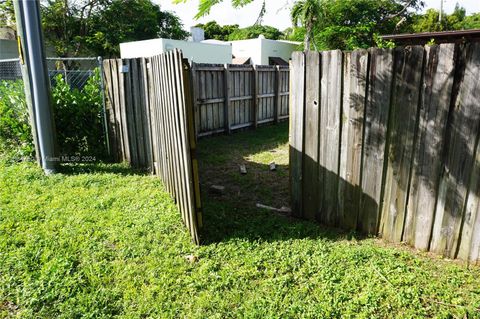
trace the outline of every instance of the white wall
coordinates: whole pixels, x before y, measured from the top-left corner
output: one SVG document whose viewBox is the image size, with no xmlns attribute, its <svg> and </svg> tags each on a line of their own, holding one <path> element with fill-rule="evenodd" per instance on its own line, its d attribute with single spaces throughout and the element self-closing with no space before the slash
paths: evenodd
<svg viewBox="0 0 480 319">
<path fill-rule="evenodd" d="M 228 45 L 211 44 L 168 39 L 154 39 L 149 40 L 121 43 L 120 46 L 120 50 L 121 58 L 126 58 L 147 57 L 160 54 L 176 48 L 182 50 L 183 56 L 191 61 L 199 63 L 218 63 L 223 64 L 232 62 L 232 47 Z"/>
<path fill-rule="evenodd" d="M 279 57 L 288 62 L 291 58 L 292 53 L 297 50 L 299 44 L 287 42 L 274 40 L 265 39 L 261 39 L 261 64 L 268 65 L 269 63 L 269 57 Z"/>
<path fill-rule="evenodd" d="M 17 58 L 19 57 L 18 50 L 18 46 L 17 41 L 13 40 L 10 40 L 0 39 L 0 59 L 10 59 Z"/>
<path fill-rule="evenodd" d="M 297 50 L 299 44 L 291 42 L 272 40 L 257 38 L 258 39 L 241 40 L 228 42 L 232 44 L 232 52 L 235 57 L 251 58 L 252 64 L 257 64 L 268 65 L 268 57 L 279 57 L 288 62 L 292 56 L 292 52 Z"/>
<path fill-rule="evenodd" d="M 255 39 L 241 40 L 228 42 L 232 44 L 232 53 L 236 58 L 243 57 L 251 57 L 251 64 L 263 64 L 262 60 L 261 39 L 257 38 Z M 268 64 L 268 60 L 267 62 L 266 64 Z"/>
</svg>

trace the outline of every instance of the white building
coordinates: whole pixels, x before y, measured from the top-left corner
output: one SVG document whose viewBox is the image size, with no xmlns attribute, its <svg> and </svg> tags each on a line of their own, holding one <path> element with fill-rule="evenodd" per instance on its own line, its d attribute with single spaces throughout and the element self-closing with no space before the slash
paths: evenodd
<svg viewBox="0 0 480 319">
<path fill-rule="evenodd" d="M 120 54 L 122 59 L 128 58 L 147 57 L 156 55 L 175 49 L 179 49 L 182 51 L 184 58 L 187 58 L 191 61 L 198 63 L 218 63 L 223 64 L 228 63 L 232 63 L 232 46 L 226 43 L 221 44 L 215 43 L 216 44 L 188 41 L 176 40 L 159 38 L 150 40 L 138 41 L 122 43 L 120 45 Z"/>
<path fill-rule="evenodd" d="M 16 38 L 15 33 L 12 29 L 6 28 L 0 28 L 0 59 L 9 59 L 18 58 L 19 54 L 18 53 L 18 44 Z"/>
<path fill-rule="evenodd" d="M 282 64 L 282 60 L 287 66 L 293 52 L 298 50 L 298 46 L 302 43 L 282 40 L 274 40 L 266 39 L 262 36 L 257 37 L 259 38 L 244 40 L 233 41 L 227 42 L 232 45 L 232 52 L 235 58 L 241 60 L 246 61 L 249 57 L 251 64 L 267 65 L 278 64 Z"/>
</svg>

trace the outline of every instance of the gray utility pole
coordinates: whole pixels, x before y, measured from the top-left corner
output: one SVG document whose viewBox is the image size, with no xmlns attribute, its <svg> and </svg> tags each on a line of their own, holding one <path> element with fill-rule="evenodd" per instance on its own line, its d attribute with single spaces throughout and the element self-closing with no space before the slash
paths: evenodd
<svg viewBox="0 0 480 319">
<path fill-rule="evenodd" d="M 37 157 L 37 161 L 47 175 L 55 173 L 58 162 L 55 156 L 56 136 L 50 92 L 50 86 L 43 44 L 43 36 L 41 27 L 40 10 L 39 0 L 15 0 L 14 4 L 18 36 L 20 60 L 22 67 L 22 72 L 26 96 L 29 107 L 32 129 Z"/>
<path fill-rule="evenodd" d="M 439 17 L 439 21 L 441 24 L 443 17 L 443 6 L 444 0 L 440 0 L 440 8 Z"/>
</svg>

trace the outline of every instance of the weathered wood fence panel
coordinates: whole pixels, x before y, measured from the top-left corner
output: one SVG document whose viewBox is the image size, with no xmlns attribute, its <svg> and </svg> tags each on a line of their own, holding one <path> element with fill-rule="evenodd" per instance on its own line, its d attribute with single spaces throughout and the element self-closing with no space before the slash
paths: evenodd
<svg viewBox="0 0 480 319">
<path fill-rule="evenodd" d="M 189 230 L 194 243 L 199 243 L 198 231 L 202 224 L 201 206 L 198 173 L 198 166 L 195 156 L 195 140 L 194 117 L 200 115 L 194 113 L 189 64 L 183 60 L 181 52 L 176 50 L 150 58 L 104 60 L 104 75 L 107 93 L 107 107 L 110 137 L 114 148 L 115 161 L 127 161 L 134 167 L 147 169 L 161 178 L 167 190 L 175 200 L 181 213 L 183 221 Z M 211 99 L 216 95 L 217 86 L 212 85 L 205 96 Z M 214 112 L 212 106 L 208 112 Z"/>
<path fill-rule="evenodd" d="M 291 67 L 290 162 L 290 181 L 293 216 L 319 219 L 322 223 L 381 236 L 392 242 L 406 242 L 422 250 L 428 250 L 450 257 L 480 262 L 480 80 L 480 43 L 466 43 L 424 47 L 416 46 L 394 49 L 373 49 L 342 53 L 338 51 L 298 53 L 293 54 Z"/>
<path fill-rule="evenodd" d="M 201 136 L 224 132 L 228 133 L 234 130 L 249 127 L 255 127 L 259 124 L 274 122 L 288 118 L 289 114 L 289 68 L 277 66 L 247 65 L 230 65 L 193 63 L 192 67 L 193 95 L 194 102 L 196 134 Z"/>
</svg>

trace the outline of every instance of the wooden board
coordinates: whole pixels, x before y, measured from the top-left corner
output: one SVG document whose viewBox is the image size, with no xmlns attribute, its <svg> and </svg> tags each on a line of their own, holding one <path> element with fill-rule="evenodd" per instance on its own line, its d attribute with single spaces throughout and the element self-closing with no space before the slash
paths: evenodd
<svg viewBox="0 0 480 319">
<path fill-rule="evenodd" d="M 314 220 L 318 210 L 319 196 L 322 188 L 318 172 L 319 168 L 318 164 L 319 130 L 319 125 L 320 115 L 319 111 L 320 105 L 320 63 L 321 65 L 320 53 L 311 51 L 305 53 L 305 63 L 306 67 L 305 74 L 305 117 L 304 130 L 303 171 L 303 188 L 304 217 Z"/>
<path fill-rule="evenodd" d="M 466 44 L 466 48 L 462 50 L 458 57 L 457 71 L 462 74 L 456 78 L 457 82 L 454 86 L 454 102 L 453 109 L 447 129 L 446 156 L 443 166 L 443 173 L 441 177 L 431 244 L 431 251 L 453 258 L 457 253 L 462 224 L 464 217 L 466 198 L 474 161 L 475 137 L 478 133 L 480 122 L 480 106 L 478 94 L 480 90 L 480 82 L 478 78 L 480 71 L 480 43 Z"/>
<path fill-rule="evenodd" d="M 424 50 L 422 46 L 403 47 L 395 49 L 395 61 L 394 82 L 391 102 L 388 135 L 388 146 L 387 168 L 385 176 L 384 204 L 382 208 L 380 230 L 382 237 L 390 241 L 401 242 L 405 221 L 405 215 L 410 182 L 410 176 L 412 165 L 413 148 L 418 118 L 419 100 L 422 83 L 422 75 L 424 55 Z"/>
<path fill-rule="evenodd" d="M 454 58 L 455 44 L 442 44 L 438 46 L 426 46 L 425 66 L 423 80 L 424 85 L 421 90 L 420 111 L 418 131 L 414 151 L 414 157 L 409 198 L 407 206 L 406 220 L 403 240 L 421 250 L 428 250 L 435 212 L 435 205 L 437 196 L 439 179 L 441 171 L 441 161 L 451 97 L 455 67 Z"/>
<path fill-rule="evenodd" d="M 321 91 L 320 116 L 319 179 L 324 183 L 321 191 L 320 189 L 318 219 L 323 223 L 329 225 L 337 225 L 338 201 L 338 183 L 339 161 L 340 133 L 340 122 L 342 94 L 342 52 L 338 50 L 322 52 L 321 77 Z"/>
<path fill-rule="evenodd" d="M 303 149 L 305 97 L 305 56 L 303 52 L 294 52 L 292 55 L 292 60 L 290 65 L 292 72 L 290 79 L 290 106 L 292 110 L 290 119 L 289 140 L 289 174 L 292 215 L 298 217 L 303 216 L 302 197 L 302 185 L 303 155 L 304 147 Z"/>
<path fill-rule="evenodd" d="M 363 155 L 362 166 L 362 192 L 361 203 L 358 222 L 358 229 L 367 234 L 377 234 L 378 228 L 380 202 L 382 193 L 384 158 L 387 127 L 390 107 L 391 88 L 393 69 L 393 51 L 390 49 L 376 49 L 370 49 L 370 65 L 369 69 L 367 101 L 366 101 Z"/>
<path fill-rule="evenodd" d="M 367 50 L 356 50 L 351 53 L 345 53 L 344 58 L 343 97 L 342 108 L 340 160 L 338 202 L 339 200 L 339 227 L 346 229 L 355 229 L 357 224 L 358 212 L 360 204 L 361 188 L 361 168 L 365 103 L 367 86 L 368 70 L 368 60 L 369 58 Z"/>
<path fill-rule="evenodd" d="M 457 257 L 461 259 L 471 261 L 475 263 L 480 263 L 480 183 L 480 149 L 477 141 L 475 161 L 473 170 L 471 175 L 471 179 L 464 217 L 459 248 Z"/>
</svg>

